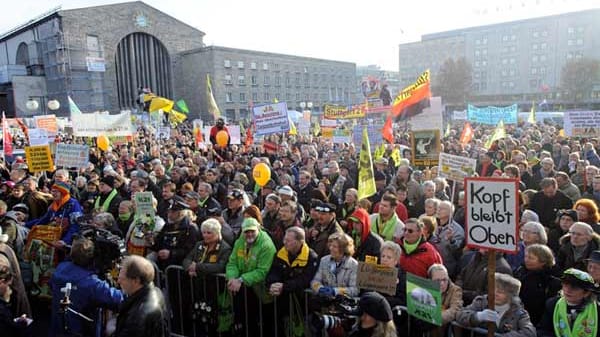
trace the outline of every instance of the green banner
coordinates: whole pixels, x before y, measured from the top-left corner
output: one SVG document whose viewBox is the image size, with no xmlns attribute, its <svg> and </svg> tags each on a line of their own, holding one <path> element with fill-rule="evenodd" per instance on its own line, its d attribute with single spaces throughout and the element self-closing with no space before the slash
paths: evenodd
<svg viewBox="0 0 600 337">
<path fill-rule="evenodd" d="M 409 315 L 411 315 L 421 320 L 438 326 L 442 326 L 442 319 L 441 315 L 442 311 L 442 302 L 440 288 L 439 284 L 429 279 L 422 278 L 413 274 L 407 273 L 407 284 L 406 288 L 407 294 L 407 307 Z"/>
</svg>

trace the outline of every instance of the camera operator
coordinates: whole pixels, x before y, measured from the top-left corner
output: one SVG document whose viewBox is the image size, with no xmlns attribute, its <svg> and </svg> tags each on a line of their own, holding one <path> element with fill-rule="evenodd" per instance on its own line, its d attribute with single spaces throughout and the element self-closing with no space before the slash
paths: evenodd
<svg viewBox="0 0 600 337">
<path fill-rule="evenodd" d="M 93 263 L 95 259 L 94 252 L 94 242 L 86 238 L 78 238 L 73 243 L 70 255 L 72 261 L 66 261 L 59 264 L 50 281 L 52 289 L 52 316 L 49 336 L 101 336 L 102 324 L 100 307 L 116 311 L 124 299 L 123 294 L 120 290 L 113 288 L 105 281 L 99 279 L 94 269 Z M 89 322 L 66 307 L 70 298 L 69 308 L 90 318 L 94 321 Z M 72 290 L 70 294 L 62 293 L 67 283 L 72 283 Z"/>
<path fill-rule="evenodd" d="M 360 297 L 359 304 L 359 309 L 361 314 L 359 323 L 350 334 L 350 337 L 397 337 L 396 330 L 390 305 L 384 297 L 378 293 L 374 292 L 366 292 Z"/>
</svg>

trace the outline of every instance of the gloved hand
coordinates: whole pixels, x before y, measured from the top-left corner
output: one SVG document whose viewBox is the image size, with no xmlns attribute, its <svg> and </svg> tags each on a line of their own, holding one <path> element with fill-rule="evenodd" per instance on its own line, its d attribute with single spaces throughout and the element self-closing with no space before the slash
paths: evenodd
<svg viewBox="0 0 600 337">
<path fill-rule="evenodd" d="M 484 310 L 476 313 L 476 317 L 477 321 L 482 322 L 491 322 L 495 323 L 497 322 L 499 318 L 499 314 L 495 311 L 490 309 L 486 309 Z"/>
<path fill-rule="evenodd" d="M 321 286 L 323 287 L 319 288 L 318 293 L 319 295 L 333 297 L 335 296 L 335 290 L 333 287 L 327 286 Z"/>
</svg>

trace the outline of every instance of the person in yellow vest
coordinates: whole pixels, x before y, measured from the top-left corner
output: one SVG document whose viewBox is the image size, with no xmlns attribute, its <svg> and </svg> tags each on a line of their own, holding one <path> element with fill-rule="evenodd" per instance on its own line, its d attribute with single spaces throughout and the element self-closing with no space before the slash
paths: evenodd
<svg viewBox="0 0 600 337">
<path fill-rule="evenodd" d="M 111 213 L 116 220 L 119 216 L 119 206 L 122 200 L 120 196 L 118 191 L 114 187 L 115 181 L 115 177 L 110 175 L 106 175 L 100 180 L 99 187 L 99 194 L 95 199 L 93 208 L 94 210 L 94 214 L 105 212 Z"/>
<path fill-rule="evenodd" d="M 563 272 L 561 279 L 562 283 L 562 289 L 558 296 L 549 299 L 546 303 L 546 310 L 538 327 L 537 336 L 542 337 L 595 337 L 600 336 L 598 326 L 598 315 L 599 309 L 595 293 L 598 291 L 593 279 L 588 273 L 574 268 L 569 268 Z"/>
</svg>

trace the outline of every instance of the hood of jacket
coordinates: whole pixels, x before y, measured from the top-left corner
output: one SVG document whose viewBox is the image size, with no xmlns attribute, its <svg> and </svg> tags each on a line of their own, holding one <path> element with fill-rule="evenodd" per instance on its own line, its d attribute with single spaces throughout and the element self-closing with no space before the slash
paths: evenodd
<svg viewBox="0 0 600 337">
<path fill-rule="evenodd" d="M 361 208 L 356 208 L 349 218 L 352 222 L 352 228 L 357 228 L 355 227 L 360 226 L 361 234 L 361 242 L 365 242 L 371 230 L 371 226 L 369 214 L 365 210 Z"/>
</svg>

